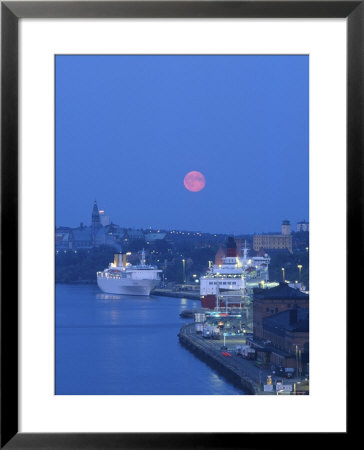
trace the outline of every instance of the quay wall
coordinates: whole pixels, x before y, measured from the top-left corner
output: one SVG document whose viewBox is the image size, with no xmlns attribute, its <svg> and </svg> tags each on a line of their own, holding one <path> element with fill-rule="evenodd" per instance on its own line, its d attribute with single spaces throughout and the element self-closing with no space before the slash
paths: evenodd
<svg viewBox="0 0 364 450">
<path fill-rule="evenodd" d="M 151 295 L 164 296 L 180 298 L 185 298 L 199 300 L 200 298 L 200 293 L 195 291 L 175 291 L 168 289 L 154 289 L 151 293 Z"/>
<path fill-rule="evenodd" d="M 180 343 L 193 353 L 200 359 L 207 363 L 222 375 L 231 380 L 235 385 L 239 386 L 242 390 L 248 394 L 255 395 L 259 392 L 259 387 L 250 377 L 245 374 L 240 372 L 229 363 L 229 359 L 204 345 L 196 336 L 193 331 L 195 327 L 194 323 L 183 326 L 178 335 Z"/>
</svg>

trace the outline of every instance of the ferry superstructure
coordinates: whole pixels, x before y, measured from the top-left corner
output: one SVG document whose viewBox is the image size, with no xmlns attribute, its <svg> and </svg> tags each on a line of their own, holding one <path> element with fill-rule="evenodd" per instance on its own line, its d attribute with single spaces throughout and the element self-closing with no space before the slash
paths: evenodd
<svg viewBox="0 0 364 450">
<path fill-rule="evenodd" d="M 127 262 L 126 258 L 126 254 L 114 254 L 114 263 L 110 263 L 108 267 L 102 271 L 97 272 L 97 283 L 99 287 L 103 292 L 113 294 L 129 295 L 146 296 L 150 295 L 151 290 L 160 284 L 160 276 L 161 270 L 154 266 L 146 264 L 144 248 L 141 255 L 141 260 L 139 265 L 133 265 Z"/>
<path fill-rule="evenodd" d="M 247 289 L 254 287 L 269 280 L 269 275 L 268 268 L 270 261 L 270 257 L 266 254 L 259 256 L 249 258 L 246 243 L 243 249 L 243 256 L 238 256 L 236 244 L 233 238 L 229 238 L 227 244 L 226 255 L 223 259 L 222 264 L 216 264 L 211 266 L 208 270 L 205 275 L 200 278 L 200 295 L 202 307 L 212 309 L 218 306 L 225 306 L 225 301 L 220 299 L 225 297 L 227 302 L 228 297 L 230 305 L 237 305 L 242 303 L 247 296 Z"/>
</svg>

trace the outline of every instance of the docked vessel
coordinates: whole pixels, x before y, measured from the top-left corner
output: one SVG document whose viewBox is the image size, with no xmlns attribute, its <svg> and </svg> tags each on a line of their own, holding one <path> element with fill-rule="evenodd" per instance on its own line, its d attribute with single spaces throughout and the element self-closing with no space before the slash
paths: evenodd
<svg viewBox="0 0 364 450">
<path fill-rule="evenodd" d="M 127 262 L 125 254 L 114 254 L 114 263 L 110 263 L 108 267 L 102 271 L 97 272 L 97 283 L 99 287 L 103 292 L 113 294 L 138 295 L 148 296 L 153 288 L 159 285 L 160 282 L 160 278 L 159 274 L 163 271 L 152 265 L 147 265 L 145 259 L 145 253 L 143 249 L 141 257 L 140 265 L 133 265 Z"/>
<path fill-rule="evenodd" d="M 248 256 L 248 250 L 246 244 L 242 250 L 243 255 L 238 257 L 237 247 L 234 238 L 228 238 L 226 253 L 220 264 L 215 264 L 210 267 L 205 275 L 200 278 L 200 295 L 202 307 L 212 309 L 217 307 L 234 306 L 243 306 L 248 296 L 248 289 L 263 284 L 269 280 L 269 276 L 268 267 L 270 262 L 270 258 L 267 254 L 250 258 Z"/>
</svg>

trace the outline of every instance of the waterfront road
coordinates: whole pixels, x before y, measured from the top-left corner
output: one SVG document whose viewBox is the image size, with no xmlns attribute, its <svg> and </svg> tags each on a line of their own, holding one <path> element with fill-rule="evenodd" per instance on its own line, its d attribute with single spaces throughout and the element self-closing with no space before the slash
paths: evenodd
<svg viewBox="0 0 364 450">
<path fill-rule="evenodd" d="M 256 390 L 260 391 L 263 384 L 266 384 L 268 375 L 272 376 L 272 380 L 274 385 L 276 380 L 282 378 L 272 373 L 272 370 L 257 367 L 255 361 L 245 359 L 241 356 L 237 354 L 235 350 L 237 345 L 243 345 L 246 343 L 244 337 L 238 336 L 226 336 L 225 343 L 227 350 L 223 348 L 224 344 L 223 338 L 216 340 L 203 338 L 201 334 L 195 332 L 195 324 L 191 323 L 182 328 L 184 335 L 198 347 L 202 350 L 209 354 L 213 354 L 215 358 L 233 371 L 241 376 L 249 377 L 256 386 Z M 289 380 L 283 379 L 283 384 L 293 384 L 299 381 L 298 379 L 291 379 Z M 304 388 L 304 383 L 302 383 L 302 390 L 309 390 Z M 223 353 L 225 352 L 232 356 L 229 356 Z"/>
<path fill-rule="evenodd" d="M 271 375 L 271 371 L 265 369 L 261 369 L 255 366 L 253 361 L 247 360 L 236 354 L 234 350 L 237 345 L 245 345 L 245 338 L 238 336 L 227 336 L 225 339 L 225 345 L 228 350 L 222 349 L 224 342 L 222 338 L 218 340 L 203 338 L 201 334 L 195 333 L 195 324 L 188 324 L 186 327 L 186 334 L 200 346 L 212 352 L 222 361 L 235 369 L 237 373 L 246 375 L 254 381 L 259 386 L 261 382 L 265 383 L 268 375 Z M 227 351 L 232 356 L 226 356 L 222 353 Z"/>
</svg>

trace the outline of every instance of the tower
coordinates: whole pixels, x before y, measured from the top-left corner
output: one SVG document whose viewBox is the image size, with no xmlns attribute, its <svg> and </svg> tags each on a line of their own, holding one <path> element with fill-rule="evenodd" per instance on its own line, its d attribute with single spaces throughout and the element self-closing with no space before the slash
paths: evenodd
<svg viewBox="0 0 364 450">
<path fill-rule="evenodd" d="M 290 235 L 291 233 L 290 223 L 289 220 L 283 220 L 282 225 L 282 235 Z"/>
<path fill-rule="evenodd" d="M 91 242 L 93 247 L 95 246 L 96 242 L 96 235 L 98 231 L 102 226 L 101 224 L 99 211 L 97 205 L 96 201 L 95 199 L 92 212 L 91 231 Z"/>
</svg>

